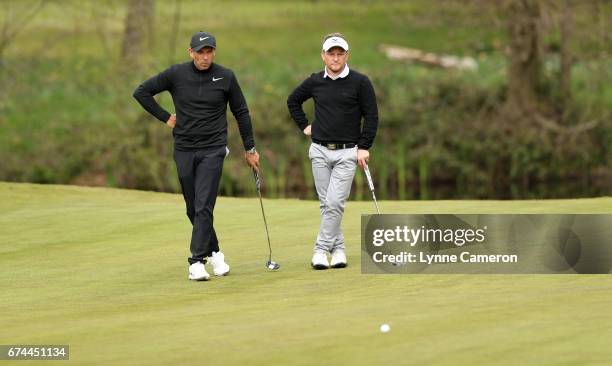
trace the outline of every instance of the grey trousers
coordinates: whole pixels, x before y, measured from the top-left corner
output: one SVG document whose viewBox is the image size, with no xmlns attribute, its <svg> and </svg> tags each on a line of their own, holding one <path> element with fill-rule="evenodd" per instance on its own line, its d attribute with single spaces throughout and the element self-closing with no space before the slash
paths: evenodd
<svg viewBox="0 0 612 366">
<path fill-rule="evenodd" d="M 315 184 L 320 203 L 321 224 L 313 251 L 331 252 L 337 249 L 345 250 L 344 236 L 341 230 L 341 223 L 346 202 L 349 196 L 357 165 L 357 147 L 338 150 L 330 150 L 313 142 L 310 147 L 309 152 Z"/>
</svg>

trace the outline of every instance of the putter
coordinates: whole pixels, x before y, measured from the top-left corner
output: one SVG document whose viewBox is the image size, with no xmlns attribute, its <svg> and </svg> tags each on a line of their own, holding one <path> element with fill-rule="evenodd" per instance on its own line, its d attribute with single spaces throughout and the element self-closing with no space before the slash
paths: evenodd
<svg viewBox="0 0 612 366">
<path fill-rule="evenodd" d="M 373 198 L 376 208 L 378 214 L 380 214 L 379 208 L 375 194 L 373 180 L 372 180 L 368 165 L 366 164 L 364 168 L 364 172 L 365 172 L 368 183 L 369 188 L 372 194 Z M 403 263 L 391 262 L 392 265 L 397 266 L 403 266 L 407 263 Z"/>
<path fill-rule="evenodd" d="M 378 214 L 380 214 L 380 212 L 375 193 L 374 185 L 371 176 L 368 165 L 366 164 L 365 163 L 364 170 L 368 183 L 369 188 L 372 194 L 373 198 L 376 208 Z"/>
<path fill-rule="evenodd" d="M 255 180 L 256 188 L 259 197 L 261 209 L 265 227 L 268 242 L 269 250 L 269 257 L 267 262 L 266 267 L 271 270 L 277 270 L 280 268 L 280 264 L 276 263 L 277 262 L 272 261 L 272 252 L 269 235 L 266 218 L 264 210 L 261 192 L 261 182 L 257 170 L 253 169 L 253 175 Z"/>
</svg>

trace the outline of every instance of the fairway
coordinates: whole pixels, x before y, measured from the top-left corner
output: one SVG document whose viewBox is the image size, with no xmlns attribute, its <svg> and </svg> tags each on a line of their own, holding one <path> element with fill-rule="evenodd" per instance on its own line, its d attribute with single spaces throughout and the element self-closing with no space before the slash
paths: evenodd
<svg viewBox="0 0 612 366">
<path fill-rule="evenodd" d="M 362 275 L 360 269 L 360 215 L 374 213 L 373 202 L 348 202 L 343 228 L 347 239 L 348 268 L 323 271 L 311 271 L 309 263 L 318 226 L 318 202 L 264 199 L 274 254 L 282 269 L 276 272 L 266 271 L 267 245 L 258 198 L 218 198 L 214 222 L 232 274 L 206 282 L 187 281 L 187 254 L 190 229 L 181 195 L 115 189 L 0 183 L 0 311 L 2 315 L 0 344 L 69 344 L 71 365 L 176 365 L 180 364 L 231 365 L 608 365 L 612 357 L 609 342 L 612 337 L 612 278 L 608 275 Z M 380 201 L 382 213 L 612 213 L 612 198 L 528 201 Z M 392 329 L 383 335 L 378 328 L 386 322 Z M 20 361 L 20 365 L 40 362 Z"/>
</svg>

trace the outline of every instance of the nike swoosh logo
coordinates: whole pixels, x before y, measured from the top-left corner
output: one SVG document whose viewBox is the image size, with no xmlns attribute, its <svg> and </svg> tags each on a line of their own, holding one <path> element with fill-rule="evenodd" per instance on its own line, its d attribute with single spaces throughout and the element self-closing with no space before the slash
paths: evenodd
<svg viewBox="0 0 612 366">
<path fill-rule="evenodd" d="M 199 40 L 202 41 L 209 38 L 210 37 L 206 37 L 202 38 L 200 36 Z"/>
<path fill-rule="evenodd" d="M 219 80 L 223 79 L 223 77 L 217 78 L 213 77 L 212 80 L 214 82 L 218 81 Z"/>
</svg>

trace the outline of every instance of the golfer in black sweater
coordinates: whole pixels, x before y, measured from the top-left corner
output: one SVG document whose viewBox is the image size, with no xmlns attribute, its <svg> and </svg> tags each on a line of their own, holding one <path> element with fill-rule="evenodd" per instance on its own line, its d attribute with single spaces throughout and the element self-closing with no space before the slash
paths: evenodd
<svg viewBox="0 0 612 366">
<path fill-rule="evenodd" d="M 314 73 L 300 84 L 289 96 L 287 102 L 289 111 L 293 119 L 305 135 L 311 136 L 312 140 L 309 152 L 316 187 L 320 202 L 321 222 L 311 262 L 312 267 L 316 269 L 342 268 L 347 266 L 344 237 L 340 226 L 357 165 L 363 168 L 369 159 L 369 149 L 372 145 L 376 134 L 378 123 L 378 114 L 375 93 L 370 80 L 364 75 L 352 69 L 347 65 L 349 46 L 343 35 L 338 32 L 324 36 L 321 55 L 325 68 L 322 72 Z M 310 124 L 301 106 L 308 98 L 313 98 L 315 106 L 314 120 Z M 331 263 L 326 256 L 331 253 Z"/>
<path fill-rule="evenodd" d="M 214 274 L 220 276 L 229 273 L 230 268 L 225 262 L 223 253 L 219 249 L 219 242 L 213 226 L 213 215 L 224 159 L 227 153 L 227 122 L 226 113 L 228 104 L 237 121 L 245 150 L 245 160 L 252 169 L 259 169 L 259 156 L 255 149 L 250 116 L 246 102 L 235 75 L 231 70 L 214 63 L 216 48 L 216 40 L 210 33 L 198 32 L 192 37 L 189 52 L 192 61 L 174 65 L 157 75 L 143 82 L 135 91 L 133 95 L 143 108 L 173 129 L 174 143 L 174 157 L 183 194 L 186 204 L 187 214 L 193 226 L 190 248 L 191 254 L 189 258 L 189 280 L 208 280 L 210 276 L 206 271 L 204 264 L 209 260 L 213 267 Z M 154 95 L 167 90 L 173 98 L 176 115 L 165 110 L 155 101 Z"/>
</svg>

